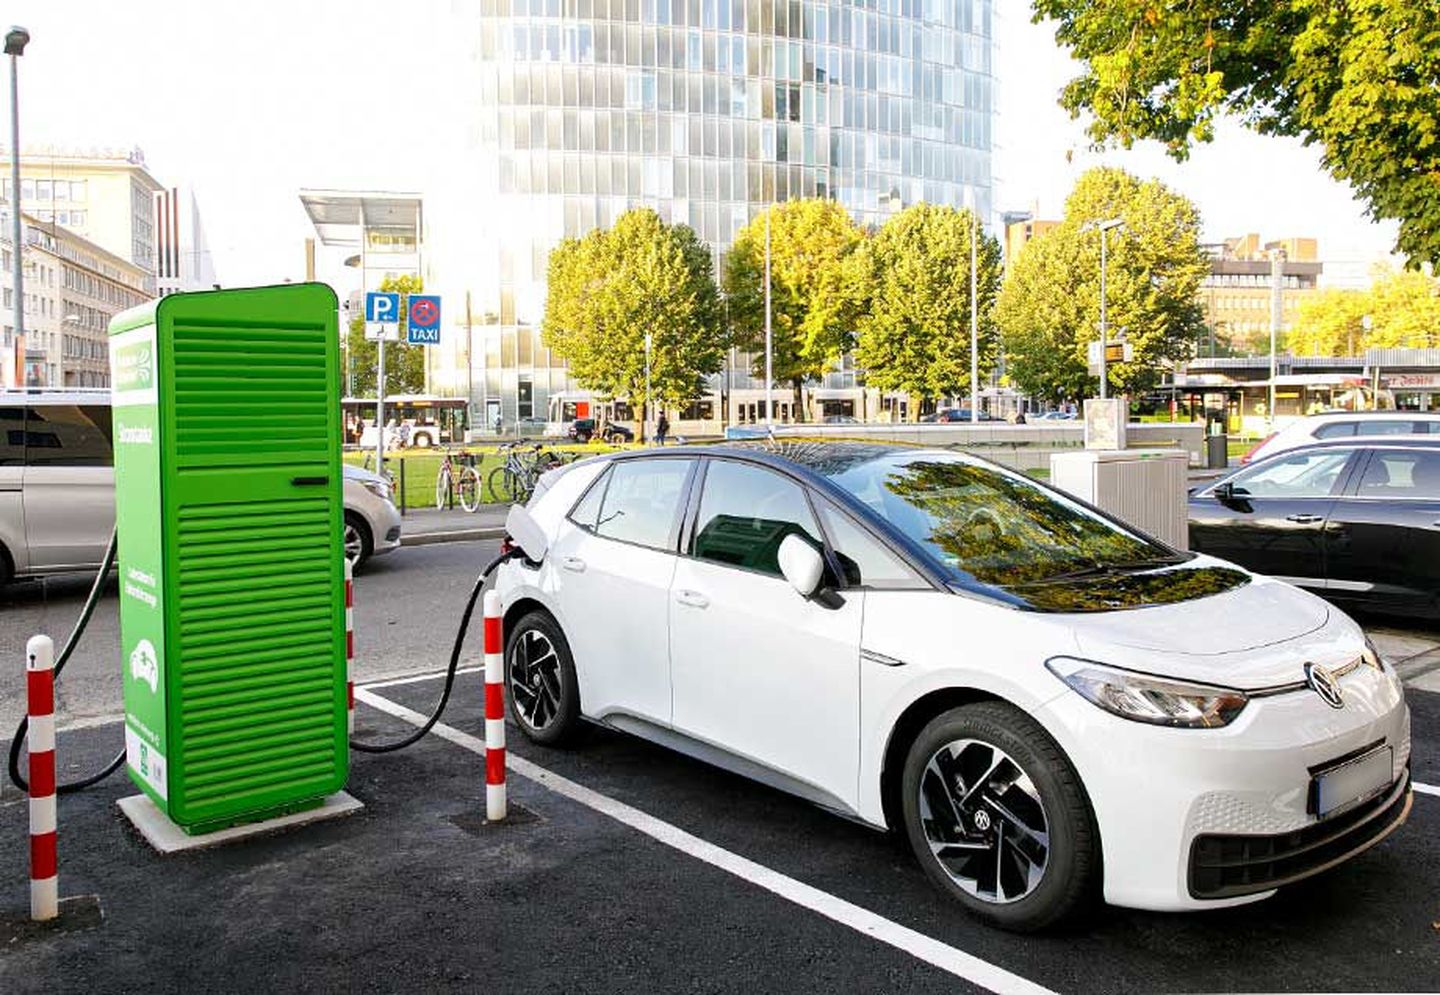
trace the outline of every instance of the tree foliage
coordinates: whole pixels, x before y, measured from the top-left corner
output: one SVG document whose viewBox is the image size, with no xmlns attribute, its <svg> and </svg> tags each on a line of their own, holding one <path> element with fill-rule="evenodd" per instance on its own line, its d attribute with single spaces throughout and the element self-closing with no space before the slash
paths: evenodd
<svg viewBox="0 0 1440 995">
<path fill-rule="evenodd" d="M 1111 340 L 1123 337 L 1133 345 L 1133 361 L 1109 365 L 1110 384 L 1120 391 L 1140 392 L 1156 383 L 1165 362 L 1185 358 L 1205 325 L 1196 292 L 1209 267 L 1199 243 L 1199 215 L 1193 203 L 1155 180 L 1143 181 L 1120 169 L 1098 168 L 1082 174 L 1066 203 L 1064 222 L 1028 244 L 1012 264 L 996 305 L 996 321 L 1003 335 L 1011 380 L 1029 393 L 1058 400 L 1084 397 L 1096 388 L 1087 370 L 1087 346 L 1099 337 L 1100 299 L 1100 233 L 1086 224 L 1120 217 L 1126 227 L 1108 232 L 1107 301 Z"/>
<path fill-rule="evenodd" d="M 790 382 L 798 393 L 803 380 L 819 378 L 854 345 L 854 331 L 866 298 L 857 252 L 865 235 L 839 203 L 822 199 L 803 199 L 776 204 L 739 231 L 728 256 L 724 280 L 730 320 L 738 345 L 755 355 L 756 375 L 764 374 L 764 278 L 766 214 L 771 222 L 772 369 L 775 381 Z"/>
<path fill-rule="evenodd" d="M 1089 114 L 1088 135 L 1099 144 L 1157 139 L 1182 160 L 1192 141 L 1211 141 L 1216 116 L 1230 112 L 1261 133 L 1295 136 L 1323 147 L 1323 164 L 1338 179 L 1352 183 L 1375 218 L 1399 220 L 1398 250 L 1416 261 L 1440 262 L 1440 0 L 1188 0 L 1178 4 L 1155 0 L 1034 0 L 1034 16 L 1058 21 L 1056 36 L 1084 65 L 1084 72 L 1065 88 L 1060 102 L 1075 115 Z"/>
<path fill-rule="evenodd" d="M 867 370 L 867 384 L 885 391 L 905 391 L 928 399 L 970 390 L 970 268 L 973 213 L 924 203 L 907 208 L 887 221 L 866 244 L 862 255 L 863 279 L 871 289 L 869 308 L 859 319 L 856 364 Z M 999 241 L 982 233 L 976 244 L 979 365 L 981 377 L 988 375 L 998 353 L 998 337 L 992 313 L 1002 274 Z"/>
<path fill-rule="evenodd" d="M 1287 346 L 1293 354 L 1303 356 L 1344 356 L 1361 354 L 1365 349 L 1391 347 L 1424 348 L 1440 347 L 1440 279 L 1420 272 L 1382 273 L 1367 291 L 1328 289 L 1313 296 L 1301 306 L 1295 325 L 1288 333 Z M 1368 316 L 1371 328 L 1364 328 Z"/>
<path fill-rule="evenodd" d="M 423 393 L 426 388 L 426 347 L 409 345 L 403 342 L 386 342 L 386 395 Z M 364 319 L 362 314 L 350 320 L 347 338 L 348 365 L 351 383 L 347 388 L 357 396 L 371 396 L 377 378 L 378 356 L 377 343 L 364 337 Z M 408 313 L 408 295 L 423 293 L 423 279 L 417 275 L 386 276 L 380 283 L 379 292 L 397 292 L 402 295 L 399 325 L 403 333 Z"/>
<path fill-rule="evenodd" d="M 688 226 L 667 224 L 651 209 L 626 211 L 609 230 L 595 229 L 579 239 L 565 239 L 550 253 L 543 330 L 544 344 L 568 361 L 572 375 L 583 386 L 604 396 L 629 398 L 633 405 L 646 403 L 645 334 L 652 334 L 651 381 L 654 399 L 673 404 L 690 399 L 700 390 L 700 377 L 720 370 L 726 345 L 718 330 L 718 300 L 709 250 Z"/>
</svg>

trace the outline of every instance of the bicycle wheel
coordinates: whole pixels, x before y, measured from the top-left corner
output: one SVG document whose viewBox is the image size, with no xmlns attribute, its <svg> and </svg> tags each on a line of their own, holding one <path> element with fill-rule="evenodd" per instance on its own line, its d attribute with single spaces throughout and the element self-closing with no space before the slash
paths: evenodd
<svg viewBox="0 0 1440 995">
<path fill-rule="evenodd" d="M 513 474 L 507 466 L 497 466 L 491 470 L 487 478 L 488 487 L 492 500 L 498 503 L 512 503 L 514 499 Z"/>
<path fill-rule="evenodd" d="M 450 467 L 443 464 L 437 476 L 435 488 L 435 502 L 437 509 L 443 509 L 448 505 L 452 483 L 452 477 Z"/>
<path fill-rule="evenodd" d="M 467 512 L 475 512 L 481 503 L 482 483 L 477 471 L 471 467 L 465 467 L 460 470 L 457 486 L 458 498 L 463 509 Z"/>
</svg>

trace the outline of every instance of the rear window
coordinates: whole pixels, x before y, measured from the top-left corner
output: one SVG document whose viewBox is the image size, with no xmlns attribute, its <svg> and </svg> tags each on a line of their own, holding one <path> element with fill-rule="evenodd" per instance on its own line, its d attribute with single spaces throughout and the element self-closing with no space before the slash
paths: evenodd
<svg viewBox="0 0 1440 995">
<path fill-rule="evenodd" d="M 30 407 L 24 431 L 26 464 L 30 466 L 111 466 L 113 461 L 111 434 L 111 408 L 107 405 L 36 404 Z"/>
<path fill-rule="evenodd" d="M 1357 494 L 1361 497 L 1419 500 L 1440 500 L 1440 452 L 1422 451 L 1377 451 L 1372 456 L 1360 483 Z"/>
<path fill-rule="evenodd" d="M 0 406 L 0 465 L 21 465 L 24 460 L 24 421 L 25 409 L 20 406 Z"/>
</svg>

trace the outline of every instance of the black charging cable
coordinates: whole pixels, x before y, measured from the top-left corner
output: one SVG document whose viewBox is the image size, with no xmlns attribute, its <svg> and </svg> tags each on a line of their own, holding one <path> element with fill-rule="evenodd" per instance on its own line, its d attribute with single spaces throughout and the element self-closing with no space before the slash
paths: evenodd
<svg viewBox="0 0 1440 995">
<path fill-rule="evenodd" d="M 448 703 L 475 605 L 481 594 L 490 575 L 503 563 L 515 556 L 523 554 L 516 548 L 502 553 L 489 563 L 478 575 L 466 603 L 455 637 L 445 677 L 445 682 L 439 701 L 428 719 L 413 733 L 398 741 L 381 744 L 363 743 L 351 738 L 350 747 L 360 752 L 374 754 L 393 752 L 414 744 L 427 735 L 439 720 Z"/>
<path fill-rule="evenodd" d="M 107 577 L 114 563 L 117 546 L 117 532 L 113 527 L 103 559 L 79 618 L 54 663 L 53 675 L 57 679 L 80 641 L 103 591 Z M 29 718 L 28 714 L 21 719 L 10 745 L 8 760 L 9 779 L 23 792 L 29 792 L 28 781 L 20 774 L 19 759 L 23 744 L 28 734 Z M 126 755 L 124 749 L 100 772 L 77 781 L 58 784 L 56 793 L 67 794 L 79 791 L 98 783 L 113 774 L 124 763 Z"/>
</svg>

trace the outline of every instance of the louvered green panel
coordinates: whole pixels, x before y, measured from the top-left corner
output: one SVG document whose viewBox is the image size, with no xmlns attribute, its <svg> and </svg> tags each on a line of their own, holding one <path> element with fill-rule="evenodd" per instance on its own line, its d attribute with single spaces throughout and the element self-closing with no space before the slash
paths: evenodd
<svg viewBox="0 0 1440 995">
<path fill-rule="evenodd" d="M 181 827 L 198 831 L 303 807 L 344 786 L 347 770 L 343 586 L 339 539 L 343 513 L 339 456 L 338 343 L 334 295 L 324 286 L 293 286 L 166 297 L 153 306 L 156 338 L 163 533 L 165 783 L 134 777 Z"/>
</svg>

